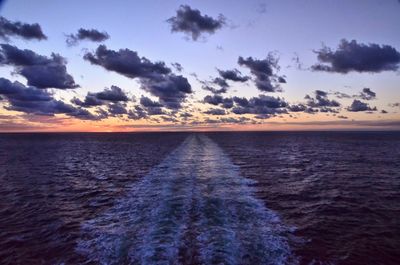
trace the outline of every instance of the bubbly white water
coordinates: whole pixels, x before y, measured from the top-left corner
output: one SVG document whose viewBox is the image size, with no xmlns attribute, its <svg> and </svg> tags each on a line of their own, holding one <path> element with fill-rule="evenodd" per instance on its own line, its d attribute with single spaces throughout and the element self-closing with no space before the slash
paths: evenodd
<svg viewBox="0 0 400 265">
<path fill-rule="evenodd" d="M 87 256 L 89 260 L 104 264 L 272 264 L 276 265 L 291 263 L 293 259 L 285 234 L 286 230 L 275 213 L 264 206 L 263 202 L 255 198 L 253 188 L 249 186 L 253 181 L 240 176 L 238 169 L 213 141 L 202 135 L 191 135 L 176 149 L 167 156 L 163 162 L 151 170 L 151 172 L 139 181 L 134 183 L 124 198 L 118 199 L 114 207 L 84 224 L 82 228 L 83 238 L 78 242 L 77 251 Z"/>
</svg>

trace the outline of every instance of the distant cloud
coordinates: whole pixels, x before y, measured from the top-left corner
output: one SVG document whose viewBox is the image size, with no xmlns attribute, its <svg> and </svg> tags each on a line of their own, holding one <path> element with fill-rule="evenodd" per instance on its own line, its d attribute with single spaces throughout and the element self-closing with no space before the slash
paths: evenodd
<svg viewBox="0 0 400 265">
<path fill-rule="evenodd" d="M 238 59 L 238 64 L 245 67 L 249 68 L 251 73 L 255 78 L 255 82 L 256 86 L 260 91 L 269 92 L 277 92 L 282 90 L 279 84 L 281 80 L 280 80 L 278 75 L 276 73 L 277 70 L 279 70 L 278 59 L 271 54 L 269 54 L 267 58 L 262 60 L 256 59 L 251 58 L 253 57 L 244 58 L 240 56 Z"/>
<path fill-rule="evenodd" d="M 75 82 L 72 76 L 67 73 L 66 64 L 66 59 L 59 55 L 54 53 L 49 57 L 43 56 L 27 49 L 22 50 L 14 46 L 7 44 L 0 44 L 1 49 L 0 52 L 0 65 L 10 65 L 15 67 L 16 72 L 26 78 L 28 85 L 40 88 L 50 88 L 67 89 L 80 87 Z"/>
<path fill-rule="evenodd" d="M 288 110 L 292 112 L 303 112 L 307 110 L 307 106 L 303 104 L 295 104 L 288 106 Z"/>
<path fill-rule="evenodd" d="M 228 88 L 224 87 L 218 89 L 208 85 L 204 85 L 203 87 L 202 85 L 202 89 L 204 89 L 204 90 L 212 92 L 214 94 L 222 94 L 227 92 L 227 89 Z"/>
<path fill-rule="evenodd" d="M 240 71 L 236 70 L 238 69 L 224 71 L 222 70 L 217 69 L 219 76 L 214 78 L 210 81 L 207 81 L 197 80 L 204 85 L 201 87 L 205 90 L 212 92 L 214 94 L 222 94 L 227 92 L 230 86 L 227 81 L 246 82 L 249 78 L 249 77 L 241 75 Z M 216 86 L 220 87 L 218 88 L 214 87 Z"/>
<path fill-rule="evenodd" d="M 237 82 L 245 82 L 250 79 L 249 78 L 248 76 L 242 76 L 242 75 L 240 71 L 236 69 L 230 70 L 222 70 L 218 69 L 218 72 L 221 77 L 226 80 L 229 80 Z"/>
<path fill-rule="evenodd" d="M 118 51 L 110 50 L 104 45 L 100 45 L 97 49 L 95 53 L 87 53 L 84 55 L 84 59 L 95 65 L 99 65 L 110 71 L 113 71 L 132 79 L 137 78 L 140 80 L 141 86 L 144 90 L 159 98 L 161 103 L 166 107 L 172 109 L 178 109 L 185 100 L 187 95 L 192 93 L 191 86 L 186 78 L 182 76 L 173 74 L 170 68 L 168 68 L 164 62 L 151 62 L 148 58 L 138 56 L 137 52 L 126 49 L 121 49 Z"/>
<path fill-rule="evenodd" d="M 163 105 L 158 102 L 154 101 L 147 97 L 143 96 L 142 96 L 140 100 L 140 103 L 145 110 L 147 111 L 147 115 L 161 115 L 165 114 L 163 110 L 162 109 Z"/>
<path fill-rule="evenodd" d="M 342 92 L 336 91 L 338 92 L 334 92 L 334 94 L 337 98 L 341 99 L 346 98 L 350 98 L 352 97 L 348 94 Z"/>
<path fill-rule="evenodd" d="M 288 104 L 284 99 L 277 97 L 273 97 L 264 95 L 260 95 L 257 97 L 253 97 L 249 99 L 244 98 L 234 97 L 233 100 L 236 104 L 236 106 L 232 108 L 232 112 L 236 114 L 249 114 L 268 115 L 272 115 L 282 113 L 287 113 L 286 108 Z"/>
<path fill-rule="evenodd" d="M 368 44 L 359 43 L 355 40 L 350 41 L 343 39 L 336 51 L 332 51 L 329 47 L 324 47 L 321 49 L 314 52 L 318 55 L 319 62 L 310 68 L 315 71 L 321 71 L 339 73 L 345 74 L 353 71 L 358 72 L 378 73 L 384 71 L 395 71 L 399 69 L 400 59 L 400 53 L 393 47 L 388 45 Z"/>
<path fill-rule="evenodd" d="M 354 99 L 352 103 L 347 109 L 348 111 L 353 112 L 370 111 L 376 111 L 377 109 L 376 107 L 372 108 L 366 103 L 363 102 L 359 100 Z"/>
<path fill-rule="evenodd" d="M 166 66 L 164 62 L 159 62 L 153 63 L 148 59 L 144 57 L 139 57 L 138 53 L 134 51 L 127 49 L 121 49 L 117 51 L 107 49 L 106 45 L 100 45 L 94 53 L 89 52 L 84 55 L 84 59 L 88 61 L 93 64 L 101 66 L 110 71 L 113 71 L 130 78 L 148 78 L 157 77 L 158 75 L 167 74 L 171 73 L 171 69 Z"/>
<path fill-rule="evenodd" d="M 374 92 L 369 88 L 364 88 L 360 94 L 360 98 L 364 100 L 371 100 L 376 98 L 376 93 Z"/>
<path fill-rule="evenodd" d="M 218 105 L 223 103 L 224 98 L 220 95 L 211 95 L 213 96 L 208 95 L 204 97 L 203 101 L 206 103 L 213 105 Z"/>
<path fill-rule="evenodd" d="M 78 44 L 80 42 L 78 41 L 87 40 L 95 42 L 102 42 L 110 38 L 110 37 L 107 32 L 103 31 L 104 32 L 101 32 L 95 29 L 86 29 L 80 28 L 76 34 L 71 34 L 67 35 L 67 37 L 66 41 L 69 46 L 73 46 Z"/>
<path fill-rule="evenodd" d="M 358 94 L 352 95 L 352 96 L 346 93 L 340 92 L 337 91 L 333 93 L 336 97 L 340 99 L 349 98 L 356 98 L 364 100 L 371 100 L 376 99 L 376 93 L 369 88 L 363 88 L 363 90 Z"/>
<path fill-rule="evenodd" d="M 176 62 L 171 64 L 177 72 L 182 72 L 183 70 L 183 66 L 180 64 Z"/>
<path fill-rule="evenodd" d="M 315 94 L 315 98 L 312 97 L 308 95 L 307 94 L 305 98 L 309 101 L 307 101 L 307 105 L 310 107 L 317 108 L 336 107 L 340 107 L 340 103 L 337 101 L 328 99 L 328 93 L 324 91 L 319 90 L 315 90 L 314 93 Z"/>
<path fill-rule="evenodd" d="M 220 86 L 221 88 L 225 88 L 229 87 L 229 86 L 225 79 L 218 77 L 217 77 L 213 79 L 212 82 L 213 83 Z"/>
<path fill-rule="evenodd" d="M 260 3 L 259 3 L 257 8 L 257 12 L 261 14 L 265 14 L 267 11 L 267 4 L 264 2 Z"/>
<path fill-rule="evenodd" d="M 150 99 L 150 98 L 143 96 L 142 96 L 140 100 L 140 104 L 145 107 L 161 107 L 163 106 L 159 103 Z"/>
<path fill-rule="evenodd" d="M 124 103 L 116 102 L 108 105 L 108 115 L 112 117 L 119 117 L 123 115 L 128 113 L 127 108 L 126 110 L 126 106 Z"/>
<path fill-rule="evenodd" d="M 397 107 L 400 107 L 400 102 L 395 102 L 397 103 L 392 103 L 388 105 L 391 107 L 395 107 L 393 108 Z"/>
<path fill-rule="evenodd" d="M 54 99 L 51 93 L 46 90 L 37 88 L 32 86 L 28 87 L 18 82 L 12 82 L 4 78 L 0 78 L 0 95 L 3 95 L 7 99 L 8 103 L 5 107 L 5 109 L 9 110 L 22 112 L 30 114 L 46 115 L 63 114 L 81 119 L 90 120 L 97 120 L 98 118 L 86 110 L 81 108 L 77 108 L 62 101 Z"/>
<path fill-rule="evenodd" d="M 124 102 L 128 101 L 128 98 L 124 91 L 119 87 L 115 86 L 111 86 L 111 88 L 107 88 L 100 92 L 96 93 L 95 94 L 98 99 L 103 100 L 114 102 Z"/>
<path fill-rule="evenodd" d="M 175 16 L 168 19 L 167 21 L 171 26 L 171 32 L 182 32 L 186 34 L 192 38 L 195 42 L 203 33 L 214 34 L 217 30 L 222 28 L 226 23 L 226 19 L 221 13 L 218 18 L 214 18 L 207 15 L 202 15 L 198 9 L 193 9 L 187 5 L 181 5 L 177 11 Z"/>
<path fill-rule="evenodd" d="M 5 39 L 3 40 L 8 40 L 10 36 L 14 36 L 22 38 L 28 40 L 35 39 L 39 40 L 43 40 L 47 39 L 47 37 L 43 32 L 40 25 L 36 23 L 32 24 L 23 23 L 18 21 L 12 22 L 1 16 L 0 17 L 0 38 Z"/>
<path fill-rule="evenodd" d="M 71 104 L 72 103 L 79 106 L 87 108 L 91 107 L 104 105 L 105 103 L 104 101 L 97 99 L 96 95 L 94 93 L 90 93 L 90 91 L 86 96 L 84 100 L 84 101 L 76 97 L 75 97 L 71 100 Z"/>
<path fill-rule="evenodd" d="M 105 88 L 103 91 L 94 93 L 90 92 L 88 93 L 83 101 L 75 97 L 71 100 L 71 104 L 72 103 L 79 106 L 87 108 L 92 107 L 104 105 L 108 105 L 111 103 L 116 103 L 125 102 L 129 101 L 129 100 L 125 92 L 120 88 L 116 86 L 111 86 L 111 88 Z"/>
<path fill-rule="evenodd" d="M 141 79 L 141 85 L 142 89 L 159 98 L 161 104 L 168 108 L 173 109 L 177 109 L 181 108 L 181 104 L 185 101 L 187 95 L 191 94 L 193 92 L 191 86 L 188 81 L 185 77 L 171 74 L 169 75 L 164 75 L 157 78 L 145 79 Z"/>
<path fill-rule="evenodd" d="M 226 111 L 223 109 L 212 108 L 204 112 L 205 114 L 214 115 L 226 115 Z"/>
<path fill-rule="evenodd" d="M 128 118 L 134 120 L 144 119 L 148 117 L 148 116 L 144 109 L 140 106 L 136 105 L 134 108 L 128 111 Z"/>
</svg>

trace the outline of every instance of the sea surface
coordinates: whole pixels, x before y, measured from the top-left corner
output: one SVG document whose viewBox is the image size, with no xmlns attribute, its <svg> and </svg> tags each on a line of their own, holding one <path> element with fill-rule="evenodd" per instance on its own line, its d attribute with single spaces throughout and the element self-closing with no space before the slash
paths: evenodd
<svg viewBox="0 0 400 265">
<path fill-rule="evenodd" d="M 244 264 L 354 265 L 400 265 L 400 132 L 216 132 L 212 133 L 65 133 L 0 134 L 0 264 Z"/>
</svg>

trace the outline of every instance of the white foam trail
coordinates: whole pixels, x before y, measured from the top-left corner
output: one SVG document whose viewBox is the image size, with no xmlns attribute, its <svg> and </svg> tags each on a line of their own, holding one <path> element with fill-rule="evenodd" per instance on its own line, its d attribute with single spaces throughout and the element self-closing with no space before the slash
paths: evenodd
<svg viewBox="0 0 400 265">
<path fill-rule="evenodd" d="M 290 263 L 292 259 L 290 249 L 284 234 L 286 230 L 275 213 L 265 208 L 263 202 L 254 197 L 250 180 L 240 176 L 238 169 L 215 143 L 203 135 L 191 135 L 159 165 L 152 169 L 148 175 L 132 185 L 126 197 L 118 200 L 114 207 L 102 215 L 85 223 L 82 228 L 84 237 L 78 242 L 77 251 L 86 255 L 90 260 L 103 264 L 271 264 L 277 265 Z"/>
</svg>

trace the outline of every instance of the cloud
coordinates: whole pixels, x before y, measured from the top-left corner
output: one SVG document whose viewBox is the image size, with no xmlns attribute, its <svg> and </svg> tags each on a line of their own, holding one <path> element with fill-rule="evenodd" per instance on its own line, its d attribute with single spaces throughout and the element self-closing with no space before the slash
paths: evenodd
<svg viewBox="0 0 400 265">
<path fill-rule="evenodd" d="M 171 64 L 177 72 L 182 72 L 184 70 L 182 65 L 179 63 L 176 62 Z"/>
<path fill-rule="evenodd" d="M 388 45 L 368 44 L 359 43 L 355 40 L 349 41 L 343 39 L 336 51 L 332 51 L 329 47 L 325 47 L 314 52 L 318 55 L 319 62 L 310 68 L 315 71 L 322 71 L 346 74 L 353 71 L 358 72 L 378 73 L 384 71 L 394 71 L 398 70 L 400 62 L 400 53 L 393 47 Z"/>
<path fill-rule="evenodd" d="M 218 95 L 208 95 L 204 97 L 203 101 L 206 103 L 213 105 L 219 105 L 219 104 L 223 103 L 224 98 L 222 96 Z"/>
<path fill-rule="evenodd" d="M 28 87 L 18 82 L 12 82 L 4 78 L 0 78 L 0 95 L 3 95 L 7 99 L 8 103 L 4 108 L 8 110 L 23 112 L 29 114 L 48 115 L 52 116 L 56 114 L 64 114 L 81 119 L 92 120 L 97 120 L 98 118 L 86 110 L 81 108 L 77 108 L 62 101 L 54 99 L 51 93 L 46 90 L 30 86 Z"/>
<path fill-rule="evenodd" d="M 143 96 L 142 96 L 140 100 L 140 103 L 147 112 L 148 115 L 160 115 L 165 114 L 163 110 L 162 109 L 163 105 L 161 103 L 154 101 L 147 97 Z"/>
<path fill-rule="evenodd" d="M 111 88 L 106 88 L 102 91 L 101 92 L 93 93 L 89 92 L 83 101 L 75 97 L 71 100 L 71 102 L 79 106 L 87 108 L 90 107 L 105 105 L 111 103 L 125 102 L 129 101 L 129 100 L 125 92 L 120 88 L 116 86 L 111 86 Z"/>
<path fill-rule="evenodd" d="M 239 82 L 245 82 L 249 80 L 249 77 L 247 76 L 242 76 L 241 72 L 240 71 L 236 69 L 230 70 L 219 70 L 218 68 L 218 72 L 221 77 L 226 80 L 229 80 Z"/>
<path fill-rule="evenodd" d="M 225 88 L 229 87 L 229 86 L 225 79 L 217 77 L 213 79 L 212 83 L 213 83 L 220 86 L 221 88 Z"/>
<path fill-rule="evenodd" d="M 185 101 L 187 95 L 192 93 L 192 88 L 188 81 L 185 77 L 171 74 L 169 75 L 163 75 L 158 78 L 148 79 L 141 79 L 141 87 L 146 91 L 155 96 L 159 98 L 161 104 L 162 104 L 167 108 L 173 109 L 177 109 L 181 108 L 181 104 Z"/>
<path fill-rule="evenodd" d="M 400 107 L 400 102 L 395 102 L 397 103 L 393 103 L 389 104 L 389 106 L 395 108 L 396 107 Z"/>
<path fill-rule="evenodd" d="M 377 109 L 376 107 L 372 108 L 366 103 L 363 102 L 359 100 L 355 99 L 350 106 L 346 109 L 351 112 L 369 111 L 376 111 Z"/>
<path fill-rule="evenodd" d="M 223 87 L 219 89 L 217 89 L 213 87 L 208 85 L 205 85 L 201 87 L 204 89 L 204 90 L 212 92 L 214 94 L 222 94 L 227 92 L 227 88 L 225 87 Z"/>
<path fill-rule="evenodd" d="M 277 76 L 275 72 L 279 69 L 278 63 L 278 59 L 271 54 L 269 54 L 267 58 L 260 60 L 251 58 L 253 57 L 244 58 L 240 56 L 238 59 L 238 63 L 240 66 L 244 66 L 250 69 L 251 74 L 255 77 L 255 82 L 256 86 L 260 91 L 269 92 L 277 92 L 282 90 L 279 84 L 281 79 Z"/>
<path fill-rule="evenodd" d="M 306 106 L 303 104 L 296 104 L 288 106 L 288 110 L 292 112 L 303 112 L 307 110 L 307 106 Z"/>
<path fill-rule="evenodd" d="M 144 57 L 139 57 L 137 52 L 126 49 L 121 49 L 117 51 L 107 49 L 106 45 L 100 45 L 94 53 L 89 52 L 84 55 L 84 59 L 95 65 L 101 66 L 107 70 L 116 72 L 129 78 L 149 78 L 156 77 L 160 75 L 169 74 L 171 73 L 171 69 L 166 66 L 164 62 L 159 62 L 153 63 L 148 59 Z"/>
<path fill-rule="evenodd" d="M 284 99 L 277 97 L 273 97 L 264 95 L 260 95 L 257 97 L 253 97 L 249 99 L 244 98 L 234 97 L 233 100 L 236 104 L 236 106 L 232 108 L 232 112 L 236 114 L 253 114 L 268 115 L 272 115 L 282 113 L 287 113 L 286 106 L 287 108 L 288 104 Z"/>
<path fill-rule="evenodd" d="M 376 93 L 371 90 L 370 88 L 364 88 L 360 94 L 359 97 L 364 100 L 371 100 L 376 98 Z"/>
<path fill-rule="evenodd" d="M 129 100 L 127 96 L 123 90 L 119 87 L 115 86 L 111 86 L 111 88 L 105 88 L 103 91 L 96 93 L 95 94 L 98 99 L 107 101 L 116 102 L 121 102 L 121 101 L 125 102 Z"/>
<path fill-rule="evenodd" d="M 308 100 L 307 104 L 309 107 L 318 108 L 324 108 L 324 110 L 329 110 L 326 108 L 333 107 L 340 107 L 340 103 L 338 101 L 334 100 L 329 100 L 328 97 L 328 93 L 324 91 L 318 90 L 314 90 L 315 98 L 313 98 L 308 95 L 307 94 L 305 98 Z"/>
<path fill-rule="evenodd" d="M 250 118 L 244 117 L 237 117 L 239 118 L 231 117 L 220 117 L 222 118 L 213 119 L 207 118 L 202 122 L 196 121 L 192 122 L 193 125 L 206 124 L 244 124 L 251 120 Z"/>
<path fill-rule="evenodd" d="M 140 104 L 145 107 L 161 107 L 163 106 L 159 103 L 150 99 L 150 98 L 143 96 L 142 96 L 140 100 Z"/>
<path fill-rule="evenodd" d="M 205 114 L 214 115 L 226 115 L 226 111 L 223 109 L 212 108 L 204 112 Z"/>
<path fill-rule="evenodd" d="M 135 120 L 144 119 L 148 117 L 148 116 L 144 109 L 141 107 L 137 105 L 132 109 L 128 111 L 128 118 L 131 119 Z"/>
<path fill-rule="evenodd" d="M 40 25 L 36 23 L 32 24 L 23 23 L 18 21 L 12 22 L 1 16 L 0 19 L 0 38 L 1 38 L 7 41 L 8 40 L 10 36 L 15 36 L 28 40 L 34 39 L 39 40 L 43 40 L 47 39 L 47 37 L 43 32 Z"/>
<path fill-rule="evenodd" d="M 345 93 L 337 91 L 338 92 L 334 92 L 334 94 L 337 98 L 341 99 L 346 98 L 351 98 L 351 96 Z"/>
<path fill-rule="evenodd" d="M 108 115 L 114 117 L 118 117 L 122 115 L 127 114 L 128 112 L 124 103 L 116 102 L 108 105 Z"/>
<path fill-rule="evenodd" d="M 85 101 L 83 101 L 78 98 L 74 97 L 71 101 L 71 103 L 72 103 L 79 106 L 87 108 L 89 107 L 100 106 L 105 104 L 105 102 L 101 100 L 97 99 L 97 97 L 92 93 L 88 93 L 84 100 Z"/>
<path fill-rule="evenodd" d="M 38 88 L 47 88 L 70 89 L 80 87 L 75 82 L 72 76 L 67 73 L 66 64 L 66 59 L 57 54 L 52 53 L 51 57 L 42 56 L 30 50 L 26 49 L 22 50 L 14 46 L 7 44 L 0 44 L 1 49 L 0 52 L 0 65 L 10 65 L 15 67 L 15 72 L 21 75 L 27 79 L 27 84 L 30 86 L 34 86 Z"/>
<path fill-rule="evenodd" d="M 213 18 L 207 15 L 202 15 L 198 9 L 193 9 L 187 5 L 181 5 L 179 9 L 176 12 L 176 16 L 170 18 L 166 21 L 171 25 L 171 32 L 182 32 L 191 37 L 195 42 L 203 33 L 214 34 L 218 30 L 222 28 L 226 24 L 224 16 L 220 14 L 218 18 Z"/>
<path fill-rule="evenodd" d="M 153 95 L 159 98 L 161 104 L 166 107 L 172 109 L 178 109 L 185 100 L 188 94 L 192 93 L 191 86 L 186 78 L 180 75 L 176 75 L 172 73 L 171 69 L 166 66 L 164 62 L 152 62 L 148 59 L 144 57 L 139 57 L 137 53 L 128 49 L 121 49 L 118 51 L 108 50 L 105 45 L 100 45 L 97 49 L 95 53 L 86 53 L 83 58 L 96 65 L 99 65 L 110 71 L 112 71 L 133 79 L 138 78 L 141 84 L 141 88 Z"/>
<path fill-rule="evenodd" d="M 101 32 L 95 29 L 87 29 L 79 28 L 78 33 L 74 34 L 67 35 L 67 37 L 66 41 L 69 46 L 73 46 L 78 44 L 78 42 L 83 40 L 87 40 L 95 42 L 102 42 L 110 38 L 110 37 L 107 32 L 103 31 L 104 32 Z"/>
</svg>

